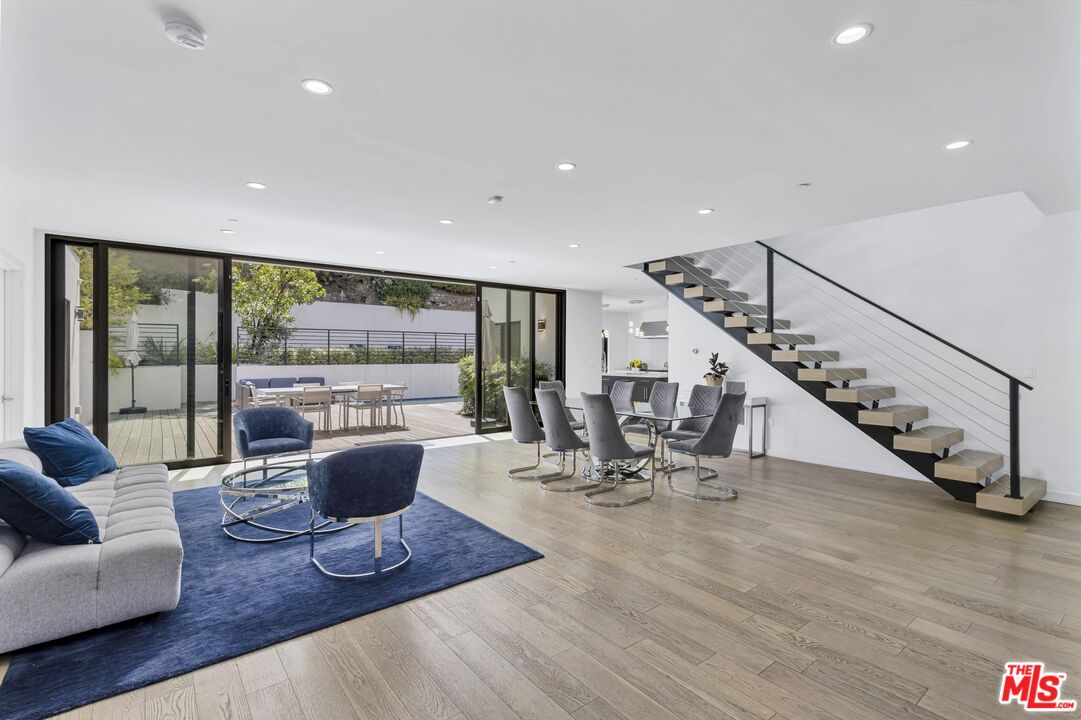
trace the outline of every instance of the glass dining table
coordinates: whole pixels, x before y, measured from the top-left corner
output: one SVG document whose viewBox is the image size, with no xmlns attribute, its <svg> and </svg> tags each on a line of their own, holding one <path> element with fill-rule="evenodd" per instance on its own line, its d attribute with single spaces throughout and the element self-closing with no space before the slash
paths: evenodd
<svg viewBox="0 0 1081 720">
<path fill-rule="evenodd" d="M 659 438 L 658 425 L 662 426 L 665 430 L 677 427 L 679 422 L 687 420 L 712 417 L 713 413 L 708 411 L 694 410 L 686 406 L 677 406 L 673 413 L 655 413 L 647 402 L 634 402 L 630 408 L 615 408 L 616 415 L 623 418 L 641 420 L 650 428 L 651 438 Z M 694 465 L 678 465 L 673 462 L 666 462 L 662 455 L 661 461 L 657 466 L 658 471 L 667 473 L 689 469 L 693 469 Z M 638 466 L 629 467 L 620 473 L 627 477 L 640 476 L 647 462 L 643 460 Z M 582 403 L 568 398 L 566 408 L 580 412 L 584 410 Z M 597 474 L 596 468 L 582 470 L 584 477 L 587 470 Z"/>
</svg>

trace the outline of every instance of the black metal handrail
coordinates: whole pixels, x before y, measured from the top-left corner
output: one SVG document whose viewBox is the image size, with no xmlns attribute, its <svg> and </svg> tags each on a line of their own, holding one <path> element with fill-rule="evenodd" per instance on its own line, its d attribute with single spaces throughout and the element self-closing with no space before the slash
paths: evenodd
<svg viewBox="0 0 1081 720">
<path fill-rule="evenodd" d="M 964 349 L 892 311 L 834 280 L 762 241 L 755 241 L 768 250 L 767 259 L 767 281 L 772 275 L 772 269 L 771 254 L 776 254 L 825 281 L 866 303 L 930 337 L 959 353 L 1029 390 L 1035 389 L 1026 383 Z M 771 300 L 772 294 L 771 283 L 767 283 L 767 295 Z M 770 322 L 772 319 L 772 303 L 766 302 L 770 312 Z"/>
<path fill-rule="evenodd" d="M 473 351 L 475 346 L 475 334 L 462 332 L 350 329 L 292 327 L 267 329 L 263 337 L 254 338 L 245 327 L 239 325 L 236 330 L 237 362 L 244 363 L 296 365 L 301 364 L 316 364 L 325 359 L 326 364 L 379 364 L 388 362 L 398 364 L 437 363 L 452 363 Z"/>
<path fill-rule="evenodd" d="M 1035 389 L 1028 384 L 966 350 L 913 322 L 797 260 L 763 241 L 755 241 L 766 249 L 766 284 L 767 306 L 766 331 L 772 333 L 774 326 L 774 256 L 778 255 L 793 264 L 893 318 L 915 329 L 958 353 L 1004 377 L 1009 381 L 1008 399 L 1009 398 L 1010 489 L 1009 498 L 1020 498 L 1020 444 L 1019 425 L 1020 421 L 1019 404 L 1019 389 L 1023 387 L 1029 390 Z"/>
</svg>

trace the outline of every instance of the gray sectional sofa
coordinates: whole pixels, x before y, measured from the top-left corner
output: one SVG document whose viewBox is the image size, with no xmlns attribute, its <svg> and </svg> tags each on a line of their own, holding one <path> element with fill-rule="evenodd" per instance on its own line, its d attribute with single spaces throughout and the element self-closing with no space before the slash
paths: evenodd
<svg viewBox="0 0 1081 720">
<path fill-rule="evenodd" d="M 51 545 L 28 538 L 0 520 L 0 653 L 157 612 L 174 610 L 179 600 L 183 551 L 165 465 L 127 467 L 101 476 L 81 485 L 67 489 L 94 513 L 101 533 L 102 543 L 83 545 Z M 0 445 L 0 459 L 15 461 L 41 471 L 40 460 L 23 444 Z"/>
</svg>

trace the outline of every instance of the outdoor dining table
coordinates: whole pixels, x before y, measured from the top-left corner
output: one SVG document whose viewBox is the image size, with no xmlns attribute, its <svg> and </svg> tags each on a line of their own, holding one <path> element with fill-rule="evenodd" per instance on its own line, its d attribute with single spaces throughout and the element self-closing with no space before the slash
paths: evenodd
<svg viewBox="0 0 1081 720">
<path fill-rule="evenodd" d="M 258 388 L 257 392 L 260 397 L 274 398 L 279 401 L 286 399 L 303 395 L 304 387 L 282 387 L 280 388 Z M 384 407 L 384 422 L 383 427 L 390 427 L 389 413 L 392 394 L 393 391 L 404 391 L 406 386 L 398 384 L 382 384 L 382 403 Z M 330 386 L 332 396 L 347 395 L 356 391 L 360 385 L 352 384 L 350 385 L 334 385 Z M 345 429 L 349 429 L 347 416 Z M 378 383 L 370 383 L 374 385 Z"/>
</svg>

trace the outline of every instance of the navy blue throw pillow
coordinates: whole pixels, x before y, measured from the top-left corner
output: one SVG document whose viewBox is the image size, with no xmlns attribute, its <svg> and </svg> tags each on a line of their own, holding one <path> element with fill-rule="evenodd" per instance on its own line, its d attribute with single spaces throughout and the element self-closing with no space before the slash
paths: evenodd
<svg viewBox="0 0 1081 720">
<path fill-rule="evenodd" d="M 100 542 L 98 525 L 91 511 L 54 480 L 45 476 L 33 469 L 12 461 L 0 460 L 0 518 L 22 533 L 40 541 L 61 545 L 83 544 Z"/>
<path fill-rule="evenodd" d="M 111 472 L 117 469 L 117 463 L 108 449 L 77 420 L 71 418 L 42 428 L 24 428 L 24 439 L 27 445 L 41 460 L 45 474 L 55 479 L 60 485 L 69 486 L 81 484 L 103 473 Z"/>
</svg>

